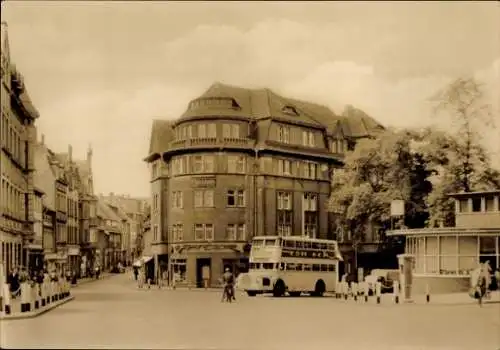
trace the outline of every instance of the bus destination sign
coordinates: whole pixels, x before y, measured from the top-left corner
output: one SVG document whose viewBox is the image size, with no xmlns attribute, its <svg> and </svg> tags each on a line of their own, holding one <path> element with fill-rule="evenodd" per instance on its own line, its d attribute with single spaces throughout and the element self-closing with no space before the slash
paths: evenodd
<svg viewBox="0 0 500 350">
<path fill-rule="evenodd" d="M 335 253 L 332 251 L 328 251 L 324 250 L 320 251 L 311 250 L 295 249 L 286 249 L 286 248 L 282 250 L 282 257 L 308 258 L 323 259 L 335 259 Z"/>
</svg>

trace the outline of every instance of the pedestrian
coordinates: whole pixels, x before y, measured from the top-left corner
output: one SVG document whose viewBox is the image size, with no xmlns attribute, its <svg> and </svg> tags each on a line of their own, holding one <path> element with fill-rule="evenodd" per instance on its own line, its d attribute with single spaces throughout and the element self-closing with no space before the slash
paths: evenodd
<svg viewBox="0 0 500 350">
<path fill-rule="evenodd" d="M 9 288 L 12 296 L 14 300 L 20 293 L 20 278 L 18 269 L 16 266 L 10 273 L 7 279 L 7 283 L 9 284 Z"/>
<path fill-rule="evenodd" d="M 139 270 L 138 267 L 134 266 L 133 268 L 134 280 L 137 281 L 138 279 Z"/>
</svg>

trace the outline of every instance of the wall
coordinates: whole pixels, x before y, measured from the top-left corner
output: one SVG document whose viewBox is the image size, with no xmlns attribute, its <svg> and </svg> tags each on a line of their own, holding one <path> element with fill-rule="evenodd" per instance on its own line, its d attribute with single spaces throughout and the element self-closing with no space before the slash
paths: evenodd
<svg viewBox="0 0 500 350">
<path fill-rule="evenodd" d="M 500 228 L 500 212 L 475 212 L 473 213 L 461 213 L 456 215 L 456 227 L 473 228 Z"/>
<path fill-rule="evenodd" d="M 417 276 L 413 275 L 412 295 L 418 295 L 425 294 L 428 286 L 431 294 L 462 293 L 467 292 L 470 287 L 470 277 L 448 276 Z"/>
</svg>

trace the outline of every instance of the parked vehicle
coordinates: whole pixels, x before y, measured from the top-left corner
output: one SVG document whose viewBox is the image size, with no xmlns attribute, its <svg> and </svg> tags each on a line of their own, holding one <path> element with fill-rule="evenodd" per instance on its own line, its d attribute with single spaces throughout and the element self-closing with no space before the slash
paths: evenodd
<svg viewBox="0 0 500 350">
<path fill-rule="evenodd" d="M 400 274 L 399 270 L 373 269 L 369 275 L 365 277 L 365 282 L 367 282 L 369 286 L 369 296 L 374 295 L 376 291 L 376 283 L 379 282 L 382 284 L 381 293 L 393 293 L 393 285 L 394 281 L 399 281 L 399 274 Z"/>
</svg>

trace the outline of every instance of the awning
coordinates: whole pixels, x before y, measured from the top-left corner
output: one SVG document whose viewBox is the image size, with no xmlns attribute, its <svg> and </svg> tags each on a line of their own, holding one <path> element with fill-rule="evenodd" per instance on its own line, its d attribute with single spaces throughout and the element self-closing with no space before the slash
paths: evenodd
<svg viewBox="0 0 500 350">
<path fill-rule="evenodd" d="M 139 267 L 145 264 L 153 259 L 153 257 L 151 256 L 144 256 L 134 262 L 132 266 Z"/>
<path fill-rule="evenodd" d="M 335 242 L 335 258 L 339 260 L 340 261 L 344 261 L 339 248 L 338 243 L 339 242 Z"/>
</svg>

